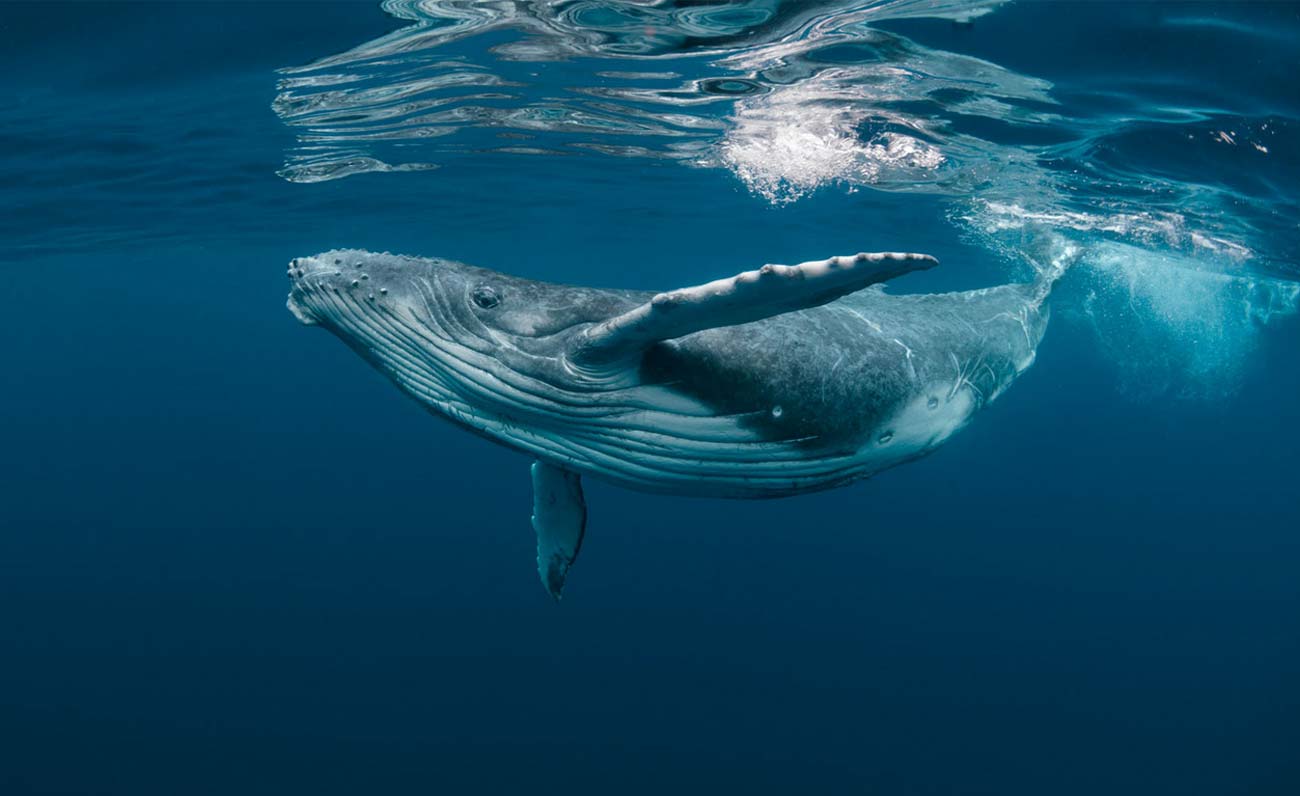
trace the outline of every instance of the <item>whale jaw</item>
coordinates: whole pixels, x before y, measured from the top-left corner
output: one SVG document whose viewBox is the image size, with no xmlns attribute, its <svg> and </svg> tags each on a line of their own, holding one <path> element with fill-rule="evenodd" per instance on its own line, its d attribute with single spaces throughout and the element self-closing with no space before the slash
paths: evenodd
<svg viewBox="0 0 1300 796">
<path fill-rule="evenodd" d="M 302 295 L 298 280 L 308 274 L 309 258 L 295 258 L 289 262 L 287 269 L 287 276 L 294 285 L 286 301 L 286 308 L 301 324 L 309 326 L 319 325 L 319 321 L 307 306 L 301 301 Z"/>
<path fill-rule="evenodd" d="M 290 295 L 286 302 L 286 307 L 295 318 L 304 325 L 309 326 L 316 326 L 320 323 L 310 310 L 297 301 L 294 295 Z"/>
</svg>

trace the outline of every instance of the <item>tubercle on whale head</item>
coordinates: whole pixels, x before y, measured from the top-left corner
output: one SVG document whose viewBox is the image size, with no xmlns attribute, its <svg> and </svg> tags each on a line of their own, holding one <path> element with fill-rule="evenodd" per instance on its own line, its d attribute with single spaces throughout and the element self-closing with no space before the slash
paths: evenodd
<svg viewBox="0 0 1300 796">
<path fill-rule="evenodd" d="M 373 301 L 377 289 L 379 296 L 386 296 L 390 288 L 371 278 L 373 254 L 351 250 L 333 250 L 312 256 L 295 258 L 288 263 L 287 275 L 292 284 L 286 306 L 298 320 L 307 325 L 321 325 L 323 321 L 340 314 L 340 302 L 345 298 Z"/>
<path fill-rule="evenodd" d="M 415 258 L 350 249 L 338 249 L 311 256 L 299 257 L 289 261 L 287 273 L 292 285 L 286 305 L 293 315 L 305 325 L 328 325 L 335 333 L 344 334 L 357 322 L 379 310 L 396 310 L 424 303 L 425 298 L 419 294 L 420 284 L 433 285 L 456 280 L 456 264 L 440 260 Z"/>
</svg>

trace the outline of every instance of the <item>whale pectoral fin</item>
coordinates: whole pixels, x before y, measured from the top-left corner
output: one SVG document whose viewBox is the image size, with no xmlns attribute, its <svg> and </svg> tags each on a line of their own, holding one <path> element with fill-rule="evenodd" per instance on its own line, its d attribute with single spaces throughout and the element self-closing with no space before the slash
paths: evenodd
<svg viewBox="0 0 1300 796">
<path fill-rule="evenodd" d="M 586 507 L 579 475 L 541 461 L 535 461 L 531 467 L 534 500 L 531 521 L 537 537 L 537 563 L 539 575 L 545 588 L 556 601 L 560 599 L 566 576 L 579 552 L 586 526 Z"/>
<path fill-rule="evenodd" d="M 866 287 L 914 271 L 928 269 L 938 264 L 933 256 L 910 253 L 861 253 L 792 265 L 768 265 L 724 279 L 661 293 L 645 304 L 593 326 L 577 337 L 568 358 L 579 366 L 599 366 L 619 363 L 659 341 L 677 338 L 704 329 L 741 324 L 789 312 L 819 306 Z"/>
</svg>

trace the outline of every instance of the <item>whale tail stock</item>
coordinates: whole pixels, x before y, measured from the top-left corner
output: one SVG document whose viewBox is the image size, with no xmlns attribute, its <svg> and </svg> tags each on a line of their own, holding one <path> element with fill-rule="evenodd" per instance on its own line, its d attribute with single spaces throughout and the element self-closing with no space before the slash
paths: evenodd
<svg viewBox="0 0 1300 796">
<path fill-rule="evenodd" d="M 1034 245 L 1026 247 L 1021 251 L 1035 271 L 1035 277 L 1030 284 L 1031 299 L 1036 307 L 1040 307 L 1049 296 L 1056 283 L 1082 256 L 1082 248 L 1058 233 L 1051 232 L 1037 239 Z"/>
</svg>

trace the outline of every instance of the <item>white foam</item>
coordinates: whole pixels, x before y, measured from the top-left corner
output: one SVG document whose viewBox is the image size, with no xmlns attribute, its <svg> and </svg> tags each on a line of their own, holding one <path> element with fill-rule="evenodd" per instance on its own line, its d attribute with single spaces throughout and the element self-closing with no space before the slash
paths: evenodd
<svg viewBox="0 0 1300 796">
<path fill-rule="evenodd" d="M 1211 398 L 1232 393 L 1240 383 L 1248 355 L 1255 349 L 1263 326 L 1282 317 L 1294 315 L 1300 305 L 1300 283 L 1214 270 L 1209 266 L 1225 267 L 1224 261 L 1212 262 L 1115 243 L 1095 245 L 1082 259 L 1086 289 L 1084 311 L 1105 351 L 1121 373 L 1121 387 L 1132 396 L 1145 397 Z"/>
<path fill-rule="evenodd" d="M 828 70 L 820 76 L 798 84 L 781 87 L 756 100 L 738 103 L 730 129 L 719 147 L 721 163 L 734 172 L 749 189 L 775 204 L 791 203 L 824 186 L 835 183 L 853 186 L 875 185 L 884 180 L 908 182 L 924 181 L 947 160 L 938 148 L 914 136 L 893 130 L 883 131 L 864 141 L 857 131 L 874 110 L 858 96 L 845 96 L 845 91 L 858 95 L 863 89 L 840 84 L 840 70 Z M 890 120 L 898 127 L 916 126 L 918 121 L 896 117 Z M 840 102 L 828 101 L 840 96 Z"/>
<path fill-rule="evenodd" d="M 1053 208 L 1033 209 L 1017 202 L 997 201 L 983 201 L 978 212 L 965 218 L 986 233 L 994 233 L 1011 230 L 1019 231 L 1034 226 L 1044 226 L 1052 229 L 1110 233 L 1145 243 L 1162 244 L 1176 248 L 1195 248 L 1226 256 L 1236 261 L 1243 261 L 1253 256 L 1253 252 L 1242 244 L 1188 228 L 1184 216 L 1178 213 L 1154 211 L 1130 213 L 1090 213 Z"/>
</svg>

